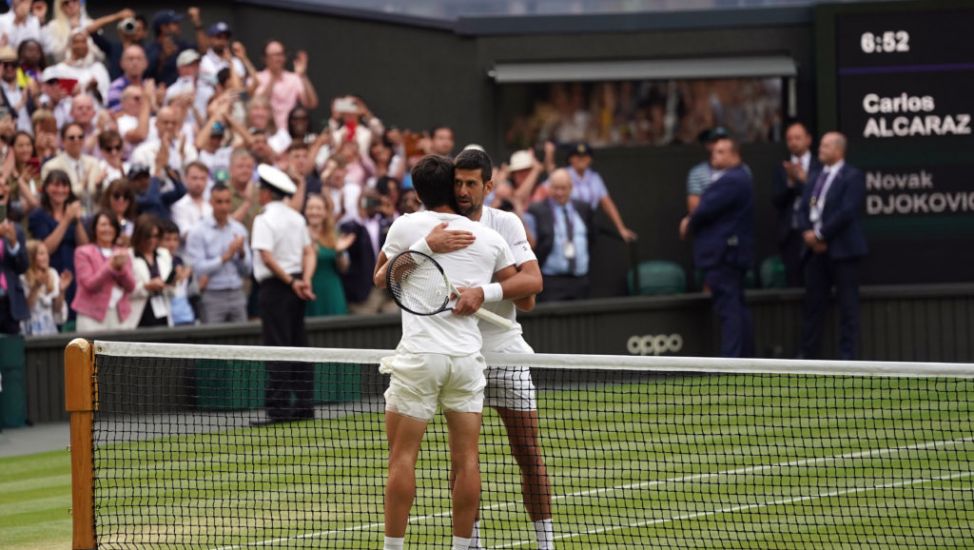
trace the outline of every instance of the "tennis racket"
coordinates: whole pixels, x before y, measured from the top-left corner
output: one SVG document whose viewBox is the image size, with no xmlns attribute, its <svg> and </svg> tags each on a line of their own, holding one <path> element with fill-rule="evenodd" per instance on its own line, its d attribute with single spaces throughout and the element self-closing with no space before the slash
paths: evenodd
<svg viewBox="0 0 974 550">
<path fill-rule="evenodd" d="M 387 287 L 391 292 L 395 301 L 402 309 L 414 314 L 424 316 L 434 315 L 451 309 L 450 303 L 451 297 L 460 294 L 449 279 L 438 262 L 428 255 L 417 251 L 407 250 L 395 256 L 388 267 L 386 278 Z M 509 320 L 494 313 L 480 308 L 474 314 L 479 318 L 509 330 L 513 325 Z"/>
</svg>

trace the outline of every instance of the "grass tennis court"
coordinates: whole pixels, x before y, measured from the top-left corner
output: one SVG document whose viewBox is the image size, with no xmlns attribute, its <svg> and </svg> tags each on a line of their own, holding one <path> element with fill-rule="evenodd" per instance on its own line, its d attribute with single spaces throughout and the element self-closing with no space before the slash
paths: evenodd
<svg viewBox="0 0 974 550">
<path fill-rule="evenodd" d="M 58 550 L 70 548 L 71 534 L 71 519 L 69 514 L 71 485 L 70 474 L 70 454 L 61 450 L 51 452 L 21 456 L 0 458 L 0 547 L 7 549 Z"/>
<path fill-rule="evenodd" d="M 974 383 L 968 380 L 727 375 L 723 376 L 653 377 L 637 384 L 604 382 L 539 392 L 543 440 L 554 492 L 553 508 L 559 548 L 887 548 L 907 540 L 910 548 L 961 548 L 974 546 L 970 536 L 974 518 Z M 381 548 L 385 445 L 380 412 L 358 412 L 327 420 L 256 428 L 244 428 L 102 445 L 96 456 L 97 523 L 103 548 L 148 545 L 158 533 L 177 534 L 194 547 L 228 549 L 260 541 L 267 547 Z M 533 548 L 534 536 L 520 501 L 518 470 L 509 456 L 499 419 L 492 413 L 485 417 L 481 535 L 488 548 Z M 445 428 L 439 420 L 430 429 L 418 469 L 419 492 L 406 541 L 417 548 L 444 547 L 449 538 Z M 135 424 L 158 430 L 152 419 L 138 419 Z M 194 415 L 181 422 L 205 422 Z M 269 512 L 275 505 L 288 511 Z"/>
</svg>

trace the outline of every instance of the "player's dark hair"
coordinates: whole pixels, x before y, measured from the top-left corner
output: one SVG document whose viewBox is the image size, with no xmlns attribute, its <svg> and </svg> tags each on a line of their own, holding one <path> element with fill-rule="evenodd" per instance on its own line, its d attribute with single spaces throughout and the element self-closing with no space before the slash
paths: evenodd
<svg viewBox="0 0 974 550">
<path fill-rule="evenodd" d="M 802 120 L 794 119 L 788 122 L 785 127 L 786 132 L 792 128 L 792 127 L 797 126 L 801 127 L 807 135 L 812 136 L 811 132 L 807 124 L 805 124 Z"/>
<path fill-rule="evenodd" d="M 481 180 L 485 183 L 491 180 L 492 174 L 492 163 L 490 158 L 485 152 L 475 149 L 466 149 L 457 155 L 454 159 L 454 169 L 470 170 L 479 169 L 481 172 Z"/>
<path fill-rule="evenodd" d="M 427 155 L 421 159 L 411 171 L 413 185 L 420 199 L 427 209 L 432 209 L 446 205 L 451 205 L 454 194 L 453 190 L 454 180 L 454 166 L 452 161 L 445 157 L 437 155 Z"/>
</svg>

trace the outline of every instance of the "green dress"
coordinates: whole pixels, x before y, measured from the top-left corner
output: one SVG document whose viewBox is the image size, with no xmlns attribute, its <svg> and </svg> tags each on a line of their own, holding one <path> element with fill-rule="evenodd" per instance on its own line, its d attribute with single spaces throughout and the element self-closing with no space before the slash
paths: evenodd
<svg viewBox="0 0 974 550">
<path fill-rule="evenodd" d="M 342 283 L 337 266 L 337 254 L 335 250 L 316 243 L 317 265 L 312 281 L 312 290 L 316 296 L 316 300 L 306 303 L 306 316 L 312 317 L 316 316 L 337 315 L 348 314 L 347 306 Z"/>
</svg>

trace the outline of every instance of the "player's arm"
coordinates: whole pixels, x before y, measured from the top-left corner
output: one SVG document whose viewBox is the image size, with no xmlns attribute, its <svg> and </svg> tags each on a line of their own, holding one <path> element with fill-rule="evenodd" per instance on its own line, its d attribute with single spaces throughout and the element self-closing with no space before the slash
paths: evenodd
<svg viewBox="0 0 974 550">
<path fill-rule="evenodd" d="M 512 300 L 515 306 L 522 311 L 532 311 L 536 303 L 535 298 L 537 294 L 541 293 L 543 289 L 543 277 L 537 260 L 532 260 L 524 263 L 518 266 L 518 274 L 501 283 L 504 294 L 504 299 Z M 529 285 L 529 293 L 524 295 L 515 294 L 515 292 L 526 290 L 522 287 Z M 523 281 L 516 280 L 523 277 Z"/>
<path fill-rule="evenodd" d="M 378 258 L 377 258 L 373 276 L 373 284 L 378 288 L 386 288 L 386 274 L 388 266 L 388 258 L 384 251 L 380 251 Z"/>
</svg>

